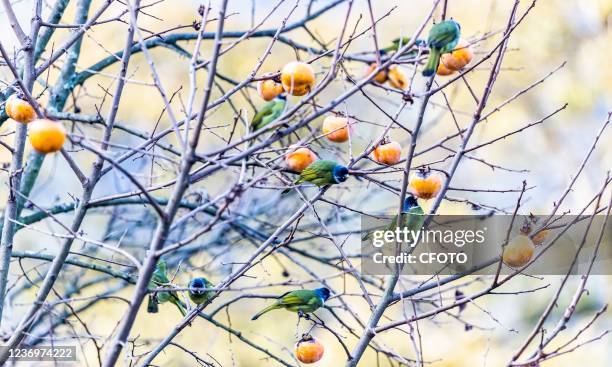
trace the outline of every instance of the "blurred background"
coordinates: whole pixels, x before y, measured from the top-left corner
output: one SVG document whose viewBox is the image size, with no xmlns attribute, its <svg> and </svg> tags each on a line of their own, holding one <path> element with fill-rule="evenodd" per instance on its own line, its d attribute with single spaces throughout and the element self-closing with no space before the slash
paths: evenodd
<svg viewBox="0 0 612 367">
<path fill-rule="evenodd" d="M 612 107 L 612 2 L 603 0 L 540 0 L 511 37 L 502 69 L 485 114 L 557 68 L 563 66 L 550 77 L 479 124 L 469 146 L 485 142 L 539 120 L 567 103 L 567 108 L 541 124 L 474 152 L 471 159 L 464 159 L 451 185 L 455 188 L 519 189 L 524 179 L 531 188 L 524 197 L 523 213 L 548 214 L 575 174 Z M 435 367 L 503 366 L 528 334 L 562 279 L 551 276 L 540 278 L 519 278 L 504 287 L 505 292 L 551 285 L 535 293 L 489 296 L 467 306 L 460 323 L 453 312 L 418 323 L 425 360 Z M 252 243 L 220 228 L 195 242 L 188 259 L 173 264 L 177 284 L 186 284 L 192 274 L 201 272 L 214 282 L 219 281 L 254 248 Z M 243 299 L 215 316 L 254 341 L 288 358 L 296 340 L 296 317 L 280 312 L 264 316 L 256 322 L 249 321 L 251 315 L 268 301 Z M 131 59 L 128 84 L 119 111 L 119 121 L 149 134 L 170 126 L 158 92 L 151 84 L 151 72 L 141 52 Z M 197 320 L 176 338 L 176 342 L 223 366 L 273 366 L 277 364 L 206 320 Z M 448 3 L 448 15 L 461 23 L 463 37 L 472 40 L 485 39 L 474 44 L 477 61 L 499 42 L 499 32 L 505 28 L 512 1 L 457 0 Z M 140 208 L 129 208 L 115 214 L 111 208 L 92 212 L 84 226 L 87 236 L 111 241 L 121 236 L 126 243 L 146 245 L 153 219 Z M 313 279 L 309 271 L 323 277 L 335 275 L 337 271 L 304 258 L 307 269 L 299 269 L 284 259 L 270 257 L 234 285 L 248 293 L 269 294 L 286 292 L 287 286 L 248 289 L 278 282 L 299 283 Z M 389 119 L 358 92 L 339 107 L 359 120 L 351 146 L 317 145 L 319 155 L 346 162 L 379 136 Z M 379 17 L 391 12 L 377 24 L 378 44 L 386 45 L 399 36 L 411 36 L 430 10 L 431 2 L 375 1 L 374 16 Z M 612 133 L 606 132 L 561 209 L 576 214 L 598 192 L 612 166 Z M 31 198 L 44 207 L 73 200 L 81 186 L 69 172 L 60 155 L 47 159 Z M 158 32 L 184 26 L 168 33 L 194 32 L 191 23 L 198 18 L 196 1 L 166 0 L 150 6 L 138 20 L 143 30 Z M 83 71 L 122 48 L 127 24 L 112 22 L 94 27 L 84 38 L 77 71 Z M 270 232 L 300 203 L 282 203 L 264 187 L 242 197 L 239 210 L 263 230 Z M 168 48 L 158 47 L 150 49 L 165 89 L 182 97 L 172 100 L 177 112 L 188 92 L 189 59 Z M 490 59 L 445 91 L 460 126 L 466 128 L 477 105 L 467 86 L 480 96 L 492 63 Z M 337 201 L 366 212 L 389 211 L 396 207 L 396 195 L 352 179 L 344 187 L 330 190 Z M 148 351 L 181 320 L 172 305 L 162 305 L 159 314 L 145 314 L 144 306 L 131 335 L 140 337 L 135 353 Z M 451 190 L 448 196 L 457 200 L 444 202 L 439 213 L 473 214 L 473 203 L 500 211 L 513 211 L 518 193 L 488 193 Z M 269 37 L 246 40 L 222 57 L 218 73 L 238 82 L 246 77 L 269 42 Z M 428 109 L 423 132 L 416 149 L 425 149 L 457 130 L 442 96 L 437 95 Z M 67 104 L 65 110 L 94 115 L 104 93 L 100 86 L 108 87 L 119 68 L 115 64 L 89 80 Z M 230 1 L 226 30 L 244 31 L 257 24 L 277 5 L 275 1 L 244 1 Z M 570 329 L 578 330 L 596 310 L 612 300 L 612 276 L 593 276 Z M 609 336 L 541 366 L 609 366 L 612 356 Z M 82 313 L 91 334 L 106 336 L 112 332 L 126 307 L 124 301 L 108 300 Z M 42 233 L 61 228 L 48 220 L 18 233 L 14 249 L 54 253 L 60 240 Z M 308 24 L 308 30 L 332 49 L 346 14 L 346 5 L 340 5 Z M 208 117 L 207 126 L 220 126 L 202 140 L 201 151 L 211 151 L 225 143 L 214 135 L 228 136 L 234 111 L 224 103 Z M 316 102 L 323 105 L 353 85 L 347 78 L 363 78 L 364 63 L 344 62 L 345 69 Z M 308 61 L 313 56 L 277 42 L 259 73 L 274 72 L 296 57 Z M 153 163 L 146 159 L 136 159 L 125 164 L 149 184 L 165 182 L 174 174 L 161 163 L 151 175 Z M 318 202 L 333 231 L 355 230 L 359 216 Z M 216 197 L 237 174 L 230 169 L 192 187 L 190 192 Z M 326 354 L 319 366 L 340 366 L 346 357 L 333 335 L 318 329 L 314 333 L 326 345 Z M 375 340 L 409 357 L 413 350 L 407 334 L 393 330 L 377 336 Z M 97 186 L 95 198 L 134 189 L 125 177 L 111 173 Z M 367 91 L 387 113 L 394 115 L 402 102 L 400 95 L 369 85 Z M 192 356 L 171 345 L 154 362 L 161 366 L 196 365 Z M 5 314 L 5 323 L 15 323 L 35 290 L 27 289 L 11 299 L 12 306 Z M 416 165 L 436 162 L 433 167 L 447 169 L 452 151 L 437 149 L 417 157 Z M 362 30 L 369 25 L 367 1 L 356 0 L 348 26 Z M 296 247 L 325 256 L 336 256 L 338 251 L 323 240 L 297 242 Z M 260 28 L 276 28 L 296 3 L 286 0 Z M 370 31 L 350 44 L 348 54 L 371 52 L 374 47 Z M 0 41 L 11 50 L 16 43 L 4 14 L 0 12 Z M 420 102 L 419 98 L 400 113 L 398 120 L 412 129 Z M 586 340 L 612 327 L 609 310 L 582 338 Z M 13 2 L 24 28 L 28 27 L 33 0 Z M 284 34 L 300 44 L 321 48 L 303 28 Z M 555 322 L 572 296 L 579 278 L 572 278 L 552 318 Z M 358 293 L 357 285 L 339 276 L 330 281 L 339 292 Z M 65 287 L 76 284 L 75 278 L 92 279 L 95 275 L 70 268 L 65 275 Z M 388 360 L 369 351 L 360 366 L 388 365 Z M 116 131 L 114 143 L 131 147 L 140 141 L 131 135 Z M 345 297 L 364 319 L 369 315 L 366 303 L 356 297 Z M 95 295 L 113 288 L 106 282 L 85 288 L 80 296 Z M 12 145 L 13 121 L 5 121 L 0 128 L 2 140 Z M 231 101 L 252 116 L 254 107 L 239 93 Z M 34 89 L 46 99 L 44 80 L 53 81 L 59 70 L 53 68 Z M 12 291 L 23 290 L 16 262 L 11 273 Z M 323 58 L 312 64 L 320 77 L 327 71 L 331 59 Z M 390 135 L 407 148 L 410 137 L 395 127 Z M 463 290 L 466 294 L 481 288 L 486 280 L 473 278 Z M 303 19 L 307 2 L 301 2 L 287 24 Z M 410 88 L 417 95 L 424 90 L 424 79 L 418 74 Z M 93 157 L 81 151 L 74 154 L 81 166 L 88 166 Z M 95 347 L 90 342 L 83 346 L 88 360 L 95 364 Z M 232 85 L 220 80 L 212 98 L 217 98 Z M 347 237 L 347 248 L 354 253 L 359 249 L 358 237 Z M 305 220 L 300 234 L 317 233 L 311 220 Z M 396 306 L 387 312 L 390 319 L 402 318 L 402 307 Z M 120 15 L 125 5 L 115 4 L 104 18 Z M 212 304 L 212 309 L 241 292 L 229 292 Z M 54 37 L 57 46 L 71 31 L 60 28 Z M 75 8 L 72 3 L 61 22 L 71 24 Z M 12 80 L 8 68 L 0 67 L 0 80 Z M 406 276 L 401 286 L 409 288 L 419 281 Z M 401 176 L 390 173 L 384 179 L 398 185 Z M 6 175 L 2 175 L 1 197 L 7 196 Z M 117 294 L 129 298 L 132 287 L 122 287 Z M 313 2 L 313 10 L 329 4 L 330 0 Z M 203 58 L 209 54 L 211 41 L 204 41 Z M 10 156 L 2 149 L 0 163 L 10 162 Z M 86 251 L 89 245 L 78 244 L 74 251 Z M 459 140 L 451 140 L 446 147 L 456 149 Z M 522 1 L 520 15 L 532 2 Z M 190 52 L 194 42 L 180 42 Z M 246 92 L 259 101 L 253 88 Z M 346 343 L 353 346 L 355 338 L 348 336 Z M 102 1 L 94 1 L 91 9 L 96 9 Z M 289 278 L 281 274 L 290 266 Z M 81 325 L 70 326 L 84 333 Z M 322 119 L 311 124 L 318 129 Z M 39 263 L 24 261 L 26 267 Z M 405 66 L 411 76 L 414 67 Z M 341 330 L 331 318 L 329 324 Z M 438 84 L 448 80 L 438 76 Z"/>
</svg>

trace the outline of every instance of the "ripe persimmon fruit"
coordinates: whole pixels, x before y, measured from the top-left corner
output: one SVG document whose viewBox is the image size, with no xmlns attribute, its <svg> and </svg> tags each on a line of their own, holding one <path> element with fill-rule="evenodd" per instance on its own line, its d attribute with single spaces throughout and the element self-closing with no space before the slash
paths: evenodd
<svg viewBox="0 0 612 367">
<path fill-rule="evenodd" d="M 303 170 L 316 160 L 317 160 L 317 156 L 313 151 L 308 148 L 304 147 L 299 147 L 285 156 L 285 161 L 288 167 L 293 170 L 297 172 L 301 172 Z"/>
<path fill-rule="evenodd" d="M 322 131 L 328 140 L 339 143 L 344 142 L 348 140 L 350 135 L 351 125 L 349 118 L 338 116 L 329 116 L 325 118 L 322 127 Z"/>
<path fill-rule="evenodd" d="M 36 118 L 36 112 L 34 108 L 26 101 L 13 94 L 7 100 L 5 106 L 5 110 L 7 115 L 12 119 L 18 122 L 23 123 L 28 123 Z"/>
<path fill-rule="evenodd" d="M 443 54 L 440 59 L 442 64 L 448 69 L 456 71 L 461 69 L 471 62 L 473 55 L 473 51 L 469 43 L 464 40 L 460 40 L 454 50 L 450 53 Z"/>
<path fill-rule="evenodd" d="M 277 83 L 273 80 L 267 79 L 269 80 L 262 80 L 258 81 L 257 86 L 257 91 L 259 96 L 266 101 L 270 101 L 279 95 L 284 92 L 283 86 L 281 84 Z"/>
<path fill-rule="evenodd" d="M 380 84 L 384 84 L 388 79 L 388 71 L 383 69 L 376 74 L 373 80 L 378 83 Z M 376 68 L 378 67 L 378 63 L 374 62 L 374 63 L 369 64 L 367 68 L 365 73 L 365 77 L 366 77 L 373 73 Z"/>
<path fill-rule="evenodd" d="M 455 71 L 446 67 L 443 63 L 440 63 L 437 69 L 436 73 L 441 76 L 446 76 L 451 75 L 456 72 Z"/>
<path fill-rule="evenodd" d="M 315 74 L 311 65 L 303 62 L 294 61 L 289 63 L 284 66 L 281 72 L 281 82 L 284 89 L 287 93 L 296 96 L 302 96 L 308 93 L 314 87 L 315 81 Z"/>
<path fill-rule="evenodd" d="M 433 172 L 427 169 L 420 170 L 409 178 L 409 187 L 411 192 L 418 198 L 427 200 L 433 198 L 438 195 L 444 181 L 442 176 L 443 175 L 437 172 Z"/>
<path fill-rule="evenodd" d="M 394 66 L 389 68 L 388 75 L 388 81 L 391 86 L 397 89 L 403 90 L 407 89 L 409 84 L 408 77 L 405 71 L 401 68 L 397 66 Z"/>
<path fill-rule="evenodd" d="M 59 151 L 63 146 L 66 136 L 65 128 L 60 123 L 47 119 L 36 119 L 29 126 L 29 140 L 34 149 L 41 153 L 45 154 Z"/>
<path fill-rule="evenodd" d="M 531 239 L 527 235 L 521 234 L 512 239 L 504 248 L 502 259 L 505 264 L 511 267 L 517 268 L 526 265 L 532 258 L 535 251 L 535 247 Z"/>
<path fill-rule="evenodd" d="M 381 164 L 388 165 L 393 165 L 399 162 L 401 158 L 401 153 L 402 151 L 401 146 L 398 142 L 392 141 L 384 141 L 376 147 L 372 152 L 373 159 L 377 162 Z"/>
<path fill-rule="evenodd" d="M 313 337 L 305 333 L 300 341 L 296 344 L 295 351 L 295 355 L 298 360 L 303 363 L 308 364 L 317 362 L 323 357 L 324 351 L 324 346 L 317 340 Z"/>
</svg>

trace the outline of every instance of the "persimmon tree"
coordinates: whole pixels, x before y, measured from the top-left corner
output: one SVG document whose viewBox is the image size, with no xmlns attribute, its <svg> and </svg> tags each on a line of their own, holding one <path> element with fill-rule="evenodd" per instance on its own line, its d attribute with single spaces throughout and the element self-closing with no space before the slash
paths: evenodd
<svg viewBox="0 0 612 367">
<path fill-rule="evenodd" d="M 0 120 L 4 133 L 0 142 L 9 161 L 3 169 L 4 204 L 0 248 L 0 320 L 6 347 L 77 343 L 96 351 L 83 356 L 88 362 L 106 366 L 155 364 L 161 352 L 184 353 L 201 365 L 217 366 L 226 349 L 206 352 L 175 339 L 189 327 L 219 328 L 266 360 L 261 365 L 299 365 L 291 349 L 301 334 L 316 330 L 333 336 L 334 344 L 324 346 L 341 352 L 347 366 L 371 365 L 364 356 L 373 351 L 381 365 L 425 365 L 431 359 L 422 349 L 419 325 L 450 314 L 455 322 L 463 323 L 461 311 L 479 299 L 504 294 L 500 288 L 523 276 L 520 269 L 508 275 L 473 276 L 476 270 L 445 277 L 412 278 L 403 275 L 399 266 L 388 276 L 365 275 L 359 264 L 359 217 L 371 215 L 374 201 L 392 198 L 387 207 L 400 213 L 409 189 L 410 177 L 423 169 L 436 171 L 440 180 L 426 210 L 429 220 L 448 202 L 495 214 L 518 215 L 530 186 L 518 178 L 513 187 L 483 188 L 477 180 L 456 182 L 457 173 L 474 165 L 496 172 L 520 172 L 477 153 L 538 128 L 563 112 L 567 105 L 563 100 L 535 121 L 512 121 L 512 129 L 487 141 L 477 137 L 478 129 L 495 121 L 499 113 L 564 69 L 565 64 L 554 66 L 498 103 L 491 102 L 502 74 L 516 72 L 504 64 L 512 39 L 538 2 L 532 1 L 510 3 L 504 26 L 498 29 L 462 29 L 463 52 L 428 79 L 419 73 L 428 56 L 427 33 L 431 26 L 453 16 L 453 4 L 444 0 L 432 0 L 416 25 L 397 32 L 397 43 L 387 51 L 377 30 L 398 14 L 392 4 L 349 0 L 311 1 L 280 0 L 260 12 L 258 2 L 217 1 L 192 8 L 193 24 L 170 24 L 156 9 L 166 2 L 69 0 L 31 1 L 31 23 L 24 22 L 9 0 L 2 1 L 7 23 L 0 26 L 15 42 L 1 42 Z M 571 285 L 572 274 L 563 275 L 549 304 L 517 350 L 506 358 L 509 366 L 532 366 L 568 353 L 578 353 L 583 345 L 605 339 L 607 331 L 587 340 L 579 337 L 606 312 L 605 306 L 563 334 L 589 284 L 588 270 L 582 277 L 569 304 L 563 304 L 559 296 Z M 316 315 L 298 323 L 295 341 L 279 340 L 272 329 L 262 338 L 231 322 L 235 305 L 277 297 L 279 289 L 314 288 L 320 286 L 332 289 L 332 296 Z M 187 306 L 187 313 L 159 340 L 150 341 L 136 327 L 152 292 L 176 292 Z M 283 66 L 297 60 L 314 69 L 315 83 L 290 97 L 279 118 L 254 131 L 250 121 L 263 104 L 263 84 L 266 100 L 288 89 L 281 73 Z M 16 97 L 37 119 L 64 126 L 66 140 L 57 152 L 31 149 L 32 124 L 10 120 L 9 100 Z M 350 178 L 337 186 L 294 186 L 298 171 L 318 157 L 346 164 Z M 568 167 L 566 187 L 558 193 L 542 229 L 559 213 L 607 132 L 609 113 L 598 131 L 586 131 L 592 141 L 579 167 Z M 576 213 L 588 220 L 610 212 L 610 176 L 603 173 L 600 186 Z M 188 302 L 186 279 L 202 275 L 213 282 L 211 299 L 198 305 Z M 155 96 L 139 109 L 158 113 L 158 120 L 139 124 L 133 114 L 123 113 L 142 89 Z M 171 288 L 151 289 L 150 282 L 160 258 L 168 264 Z M 102 312 L 119 301 L 122 312 L 107 315 L 116 324 L 102 327 L 86 317 L 88 311 Z M 42 193 L 68 177 L 81 183 L 78 192 L 60 191 L 55 202 Z M 108 48 L 95 31 L 110 26 L 123 48 Z M 54 244 L 32 250 L 20 244 L 20 231 Z M 458 110 L 450 91 L 468 93 L 472 102 L 470 111 Z M 384 335 L 391 333 L 405 339 L 406 350 L 395 351 Z M 166 78 L 163 60 L 182 76 L 178 88 Z M 513 198 L 515 207 L 501 207 L 485 193 Z M 250 17 L 250 27 L 227 27 L 233 16 Z M 107 56 L 87 65 L 88 46 Z M 604 242 L 605 225 L 591 229 L 599 234 L 596 249 Z M 512 290 L 518 296 L 546 288 Z M 158 22 L 155 31 L 141 24 L 152 19 Z M 48 177 L 41 176 L 41 168 L 55 165 Z M 556 306 L 566 310 L 560 318 L 552 313 Z M 501 256 L 484 265 L 502 264 Z M 67 10 L 74 11 L 74 19 L 66 19 Z M 8 355 L 4 349 L 0 360 L 6 363 Z M 455 70 L 446 68 L 466 60 Z"/>
</svg>

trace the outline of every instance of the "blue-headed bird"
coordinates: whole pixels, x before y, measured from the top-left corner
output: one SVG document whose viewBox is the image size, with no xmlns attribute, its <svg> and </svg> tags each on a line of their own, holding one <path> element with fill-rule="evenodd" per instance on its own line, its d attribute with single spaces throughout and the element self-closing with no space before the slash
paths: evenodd
<svg viewBox="0 0 612 367">
<path fill-rule="evenodd" d="M 331 293 L 329 289 L 324 287 L 312 290 L 296 290 L 288 292 L 278 297 L 275 303 L 265 308 L 253 316 L 251 320 L 256 320 L 262 315 L 270 311 L 277 309 L 285 309 L 292 312 L 296 312 L 300 314 L 312 313 L 324 305 L 325 301 L 329 298 Z"/>
<path fill-rule="evenodd" d="M 305 168 L 300 174 L 300 177 L 293 183 L 296 185 L 307 182 L 312 183 L 319 187 L 327 185 L 339 184 L 345 181 L 348 177 L 348 168 L 334 161 L 326 160 L 317 160 Z M 283 191 L 283 194 L 287 193 L 291 190 L 290 188 Z"/>
<path fill-rule="evenodd" d="M 214 295 L 214 291 L 210 290 L 204 290 L 207 288 L 213 288 L 214 286 L 211 282 L 206 279 L 202 277 L 198 277 L 191 280 L 188 285 L 190 289 L 188 293 L 190 298 L 194 303 L 198 305 L 206 302 Z"/>
<path fill-rule="evenodd" d="M 425 213 L 418 203 L 417 199 L 411 194 L 407 194 L 403 204 L 400 224 L 398 226 L 398 216 L 394 217 L 386 230 L 395 231 L 398 227 L 401 229 L 406 228 L 414 233 L 418 232 L 421 228 L 426 217 Z M 365 234 L 362 238 L 363 241 L 367 240 L 371 237 L 373 232 L 370 232 Z"/>
</svg>

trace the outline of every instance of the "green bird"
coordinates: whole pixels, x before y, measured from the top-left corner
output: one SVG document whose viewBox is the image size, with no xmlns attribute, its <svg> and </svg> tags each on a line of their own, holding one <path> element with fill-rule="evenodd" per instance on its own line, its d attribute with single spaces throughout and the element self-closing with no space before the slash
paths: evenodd
<svg viewBox="0 0 612 367">
<path fill-rule="evenodd" d="M 397 225 L 397 217 L 392 221 L 391 226 L 394 231 L 396 227 L 404 228 L 408 228 L 409 231 L 415 232 L 415 233 L 421 229 L 425 220 L 426 216 L 423 210 L 418 203 L 416 198 L 412 195 L 408 194 L 404 201 L 403 206 L 400 225 Z"/>
<path fill-rule="evenodd" d="M 157 305 L 161 303 L 170 302 L 176 305 L 176 306 L 184 317 L 186 315 L 185 304 L 180 299 L 175 291 L 165 291 L 161 292 L 157 292 L 151 293 L 149 297 L 147 310 L 151 313 L 156 313 L 158 309 Z M 162 259 L 160 259 L 157 264 L 154 272 L 152 278 L 149 283 L 149 289 L 160 288 L 166 288 L 170 289 L 174 288 L 167 276 L 167 267 L 166 262 Z"/>
<path fill-rule="evenodd" d="M 206 302 L 214 295 L 214 291 L 208 290 L 200 290 L 198 289 L 213 288 L 214 286 L 211 282 L 206 279 L 202 277 L 198 277 L 191 280 L 187 287 L 191 289 L 188 293 L 190 298 L 194 303 L 198 305 Z"/>
<path fill-rule="evenodd" d="M 426 217 L 425 213 L 418 203 L 416 198 L 412 195 L 408 194 L 405 199 L 403 204 L 401 220 L 401 224 L 399 226 L 396 215 L 386 229 L 387 230 L 395 231 L 396 228 L 408 228 L 408 231 L 414 231 L 415 233 L 420 230 Z M 370 232 L 362 237 L 363 242 L 372 236 L 373 232 Z"/>
<path fill-rule="evenodd" d="M 455 20 L 446 20 L 434 25 L 430 30 L 427 44 L 430 50 L 429 58 L 426 66 L 422 73 L 423 76 L 431 76 L 436 72 L 441 55 L 453 51 L 457 44 L 460 38 L 460 26 Z"/>
<path fill-rule="evenodd" d="M 293 183 L 296 185 L 307 182 L 312 183 L 319 187 L 327 185 L 339 184 L 345 181 L 348 177 L 348 168 L 330 160 L 316 160 L 304 169 L 300 174 L 300 177 Z M 287 193 L 292 189 L 290 188 L 283 191 L 283 195 Z"/>
<path fill-rule="evenodd" d="M 281 116 L 285 109 L 287 101 L 285 95 L 281 94 L 274 99 L 263 106 L 257 113 L 254 117 L 251 122 L 251 130 L 254 131 L 258 130 L 264 127 L 277 119 Z"/>
<path fill-rule="evenodd" d="M 403 46 L 410 42 L 410 37 L 399 37 L 393 40 L 392 39 L 391 45 L 387 47 L 380 50 L 381 54 L 385 54 L 389 52 L 396 51 L 400 48 L 400 45 Z"/>
<path fill-rule="evenodd" d="M 297 290 L 288 292 L 278 297 L 275 303 L 265 308 L 253 316 L 251 320 L 256 320 L 262 315 L 270 311 L 277 309 L 285 309 L 292 312 L 296 312 L 300 314 L 307 313 L 312 313 L 324 305 L 325 301 L 329 298 L 331 293 L 329 289 L 324 287 L 312 290 Z"/>
</svg>

